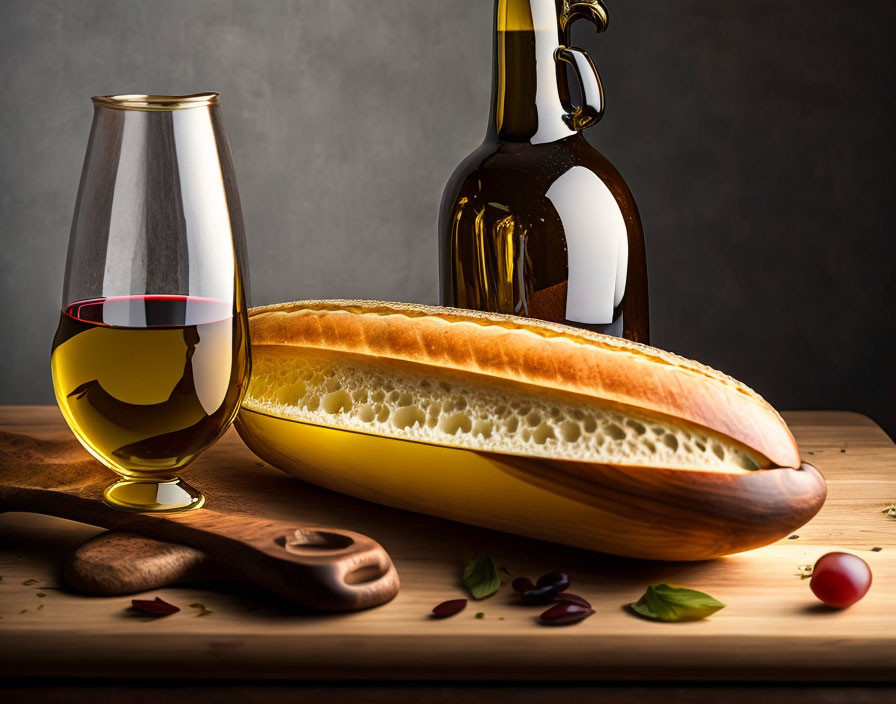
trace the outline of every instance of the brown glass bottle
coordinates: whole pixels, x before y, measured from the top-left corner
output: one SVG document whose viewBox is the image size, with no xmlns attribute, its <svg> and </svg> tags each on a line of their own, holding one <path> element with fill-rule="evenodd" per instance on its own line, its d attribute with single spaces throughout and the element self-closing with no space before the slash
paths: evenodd
<svg viewBox="0 0 896 704">
<path fill-rule="evenodd" d="M 643 342 L 649 341 L 646 262 L 640 218 L 631 192 L 612 164 L 585 141 L 583 130 L 599 121 L 603 110 L 602 88 L 592 61 L 583 51 L 567 46 L 570 24 L 581 17 L 593 21 L 600 32 L 606 25 L 606 12 L 600 0 L 496 0 L 493 100 L 486 140 L 455 169 L 444 190 L 439 221 L 440 290 L 442 305 L 526 316 L 574 325 Z M 566 79 L 566 65 L 571 66 L 581 85 L 582 106 L 571 105 Z"/>
</svg>

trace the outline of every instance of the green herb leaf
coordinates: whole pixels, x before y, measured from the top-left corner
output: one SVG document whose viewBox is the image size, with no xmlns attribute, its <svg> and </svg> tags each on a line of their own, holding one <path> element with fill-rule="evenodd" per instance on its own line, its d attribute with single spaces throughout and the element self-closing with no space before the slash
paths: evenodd
<svg viewBox="0 0 896 704">
<path fill-rule="evenodd" d="M 702 592 L 686 588 L 672 586 L 664 583 L 649 586 L 640 600 L 629 605 L 638 614 L 646 618 L 671 622 L 694 620 L 705 618 L 726 606 L 722 603 Z"/>
<path fill-rule="evenodd" d="M 478 612 L 475 614 L 475 618 L 478 619 L 483 619 L 485 616 L 484 612 Z"/>
<path fill-rule="evenodd" d="M 497 592 L 502 583 L 500 575 L 493 561 L 488 555 L 476 554 L 465 566 L 462 578 L 464 584 L 474 599 L 482 599 L 490 596 Z"/>
</svg>

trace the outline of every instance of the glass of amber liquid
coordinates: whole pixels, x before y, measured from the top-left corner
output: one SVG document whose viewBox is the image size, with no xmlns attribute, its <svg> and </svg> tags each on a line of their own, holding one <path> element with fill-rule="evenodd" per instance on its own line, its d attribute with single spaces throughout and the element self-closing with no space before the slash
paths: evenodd
<svg viewBox="0 0 896 704">
<path fill-rule="evenodd" d="M 232 161 L 215 93 L 182 96 L 126 95 L 94 97 L 94 117 L 71 231 L 60 319 L 52 350 L 51 365 L 56 400 L 70 428 L 87 450 L 120 477 L 104 491 L 104 502 L 116 508 L 142 512 L 181 511 L 201 507 L 204 496 L 179 478 L 180 471 L 223 434 L 235 417 L 249 380 L 250 362 L 244 273 L 244 231 Z"/>
</svg>

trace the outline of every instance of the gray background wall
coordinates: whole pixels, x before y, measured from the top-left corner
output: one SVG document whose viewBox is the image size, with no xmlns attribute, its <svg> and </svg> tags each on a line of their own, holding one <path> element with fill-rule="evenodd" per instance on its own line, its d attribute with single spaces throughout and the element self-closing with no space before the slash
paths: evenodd
<svg viewBox="0 0 896 704">
<path fill-rule="evenodd" d="M 0 5 L 0 182 L 2 403 L 51 402 L 48 351 L 57 319 L 68 233 L 92 112 L 89 95 L 112 93 L 220 91 L 239 178 L 247 230 L 254 304 L 308 297 L 360 297 L 435 302 L 437 295 L 435 224 L 441 189 L 455 164 L 483 138 L 489 103 L 492 1 L 484 0 L 5 0 Z M 896 243 L 894 236 L 893 41 L 896 4 L 882 1 L 756 0 L 749 2 L 608 0 L 612 26 L 599 36 L 580 23 L 573 34 L 577 44 L 593 52 L 607 93 L 607 116 L 588 136 L 623 172 L 639 203 L 647 237 L 654 343 L 721 368 L 754 386 L 780 408 L 845 408 L 867 413 L 896 435 L 893 364 Z"/>
</svg>

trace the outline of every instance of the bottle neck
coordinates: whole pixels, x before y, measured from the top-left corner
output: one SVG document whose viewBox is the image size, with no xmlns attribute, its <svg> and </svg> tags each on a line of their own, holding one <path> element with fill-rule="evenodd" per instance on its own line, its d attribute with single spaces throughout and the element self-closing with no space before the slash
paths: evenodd
<svg viewBox="0 0 896 704">
<path fill-rule="evenodd" d="M 577 133 L 564 122 L 564 103 L 569 104 L 563 65 L 555 60 L 555 51 L 562 44 L 555 0 L 496 0 L 493 87 L 493 96 L 488 138 L 499 141 L 542 143 L 555 141 Z"/>
</svg>

